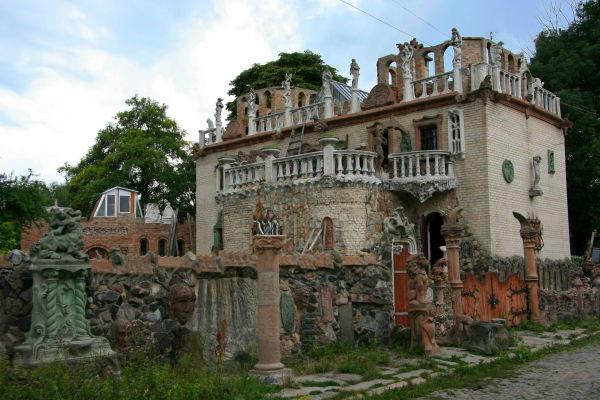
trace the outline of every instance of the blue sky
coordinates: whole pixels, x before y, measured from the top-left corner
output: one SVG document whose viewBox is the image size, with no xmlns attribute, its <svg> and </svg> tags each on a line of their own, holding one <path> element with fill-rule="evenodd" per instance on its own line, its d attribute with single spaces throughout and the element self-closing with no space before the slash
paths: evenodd
<svg viewBox="0 0 600 400">
<path fill-rule="evenodd" d="M 356 58 L 361 67 L 360 87 L 368 91 L 376 81 L 375 63 L 378 57 L 397 52 L 396 43 L 407 41 L 413 36 L 425 44 L 435 44 L 447 39 L 452 27 L 457 27 L 463 36 L 489 36 L 490 32 L 509 49 L 529 53 L 534 49 L 533 40 L 542 27 L 539 20 L 554 6 L 562 6 L 568 19 L 572 14 L 569 0 L 418 1 L 410 0 L 345 0 L 395 26 L 409 35 L 397 31 L 363 14 L 338 0 L 112 1 L 54 1 L 0 0 L 0 172 L 24 173 L 30 167 L 46 181 L 63 180 L 55 170 L 65 162 L 76 163 L 93 143 L 96 133 L 124 106 L 124 100 L 135 94 L 151 97 L 169 106 L 169 113 L 188 133 L 188 140 L 197 140 L 197 130 L 205 128 L 205 120 L 213 114 L 215 99 L 226 94 L 229 81 L 239 72 L 253 63 L 274 59 L 279 52 L 309 49 L 322 55 L 325 61 L 347 76 L 350 58 Z"/>
</svg>

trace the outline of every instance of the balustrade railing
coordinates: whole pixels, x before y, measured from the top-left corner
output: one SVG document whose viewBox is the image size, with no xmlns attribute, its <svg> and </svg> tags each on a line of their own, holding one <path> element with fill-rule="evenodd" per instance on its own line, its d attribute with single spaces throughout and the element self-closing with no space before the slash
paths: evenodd
<svg viewBox="0 0 600 400">
<path fill-rule="evenodd" d="M 256 126 L 256 132 L 264 132 L 268 131 L 275 130 L 279 127 L 283 127 L 285 124 L 285 112 L 279 112 L 256 118 L 255 120 Z"/>
<path fill-rule="evenodd" d="M 533 85 L 531 91 L 532 89 L 532 103 L 535 105 L 560 116 L 561 115 L 560 104 L 560 98 L 556 95 L 548 90 L 538 86 Z"/>
<path fill-rule="evenodd" d="M 416 80 L 411 83 L 415 97 L 416 98 L 424 98 L 431 97 L 451 92 L 450 86 L 453 72 L 451 71 L 445 73 Z"/>
<path fill-rule="evenodd" d="M 223 190 L 226 192 L 237 190 L 249 184 L 260 182 L 265 180 L 265 166 L 264 161 L 229 167 L 223 170 Z"/>
<path fill-rule="evenodd" d="M 522 98 L 521 84 L 522 80 L 520 76 L 500 69 L 500 92 L 509 94 L 514 97 Z"/>
<path fill-rule="evenodd" d="M 375 167 L 374 162 L 377 154 L 372 152 L 364 151 L 340 150 L 334 151 L 335 165 L 335 170 L 338 177 L 346 176 L 350 176 L 373 177 L 375 174 Z"/>
<path fill-rule="evenodd" d="M 438 150 L 432 150 L 428 151 L 417 151 L 391 154 L 389 157 L 392 163 L 392 170 L 390 173 L 390 179 L 398 181 L 413 181 L 439 179 L 454 177 L 453 165 L 450 156 L 450 152 Z"/>
<path fill-rule="evenodd" d="M 290 156 L 274 160 L 273 165 L 275 172 L 275 178 L 277 182 L 290 181 L 301 179 L 315 178 L 322 175 L 323 171 L 323 151 Z"/>
<path fill-rule="evenodd" d="M 320 103 L 315 103 L 305 106 L 297 108 L 292 110 L 292 118 L 293 124 L 300 125 L 313 121 L 314 118 L 318 118 L 322 112 L 324 102 L 318 102 Z"/>
<path fill-rule="evenodd" d="M 223 165 L 222 182 L 217 181 L 217 188 L 222 187 L 222 193 L 231 193 L 248 188 L 258 183 L 282 184 L 289 183 L 301 183 L 312 179 L 316 180 L 326 175 L 336 178 L 373 183 L 376 179 L 374 162 L 377 155 L 373 152 L 354 150 L 335 150 L 331 148 L 327 151 L 320 151 L 280 158 L 270 157 L 262 161 L 240 165 Z"/>
</svg>

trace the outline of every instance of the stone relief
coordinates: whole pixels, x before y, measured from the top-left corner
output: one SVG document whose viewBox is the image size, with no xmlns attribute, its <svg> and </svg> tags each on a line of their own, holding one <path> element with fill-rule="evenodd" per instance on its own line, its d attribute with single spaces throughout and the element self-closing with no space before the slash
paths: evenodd
<svg viewBox="0 0 600 400">
<path fill-rule="evenodd" d="M 460 68 L 462 63 L 462 46 L 463 42 L 460 34 L 456 28 L 452 28 L 451 44 L 453 48 L 454 54 L 452 62 L 453 68 Z"/>
<path fill-rule="evenodd" d="M 412 79 L 412 65 L 414 53 L 414 48 L 409 43 L 405 42 L 405 43 L 397 45 L 400 51 L 401 64 L 404 78 L 408 77 Z"/>
<path fill-rule="evenodd" d="M 355 59 L 352 59 L 350 67 L 350 74 L 352 77 L 352 88 L 353 90 L 358 89 L 358 81 L 360 68 Z"/>
<path fill-rule="evenodd" d="M 503 164 L 502 165 L 502 171 L 504 179 L 507 183 L 511 183 L 514 179 L 514 167 L 513 163 L 509 160 L 504 160 Z"/>
<path fill-rule="evenodd" d="M 541 162 L 542 158 L 538 155 L 533 157 L 532 165 L 533 171 L 533 183 L 531 188 L 529 192 L 530 197 L 542 196 L 543 192 L 540 186 L 541 172 Z"/>
</svg>

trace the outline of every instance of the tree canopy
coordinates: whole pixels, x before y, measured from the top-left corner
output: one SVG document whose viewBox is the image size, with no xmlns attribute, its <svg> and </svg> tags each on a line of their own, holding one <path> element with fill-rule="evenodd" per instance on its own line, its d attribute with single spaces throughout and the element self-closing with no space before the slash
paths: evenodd
<svg viewBox="0 0 600 400">
<path fill-rule="evenodd" d="M 18 248 L 20 239 L 20 235 L 21 229 L 29 227 L 37 221 L 46 218 L 45 206 L 51 205 L 52 197 L 51 192 L 44 183 L 34 178 L 33 172 L 29 171 L 28 175 L 16 176 L 12 174 L 0 174 L 0 254 L 4 254 L 13 249 Z"/>
<path fill-rule="evenodd" d="M 168 202 L 181 213 L 195 211 L 195 165 L 191 152 L 190 144 L 184 140 L 185 131 L 179 128 L 176 122 L 167 116 L 167 106 L 145 97 L 134 96 L 125 102 L 130 109 L 117 113 L 115 120 L 98 132 L 95 143 L 75 167 L 67 164 L 58 170 L 65 174 L 72 207 L 82 210 L 85 215 L 89 215 L 100 193 L 109 188 L 116 186 L 124 186 L 139 191 L 142 203 L 157 203 L 162 209 Z"/>
<path fill-rule="evenodd" d="M 337 73 L 336 69 L 329 65 L 325 64 L 321 56 L 308 50 L 303 52 L 280 53 L 278 59 L 264 64 L 255 64 L 251 67 L 243 71 L 230 82 L 231 88 L 227 94 L 237 97 L 242 95 L 248 92 L 250 88 L 257 89 L 272 86 L 279 86 L 284 79 L 287 72 L 293 74 L 292 80 L 292 84 L 297 87 L 301 87 L 318 91 L 322 83 L 322 73 L 325 69 L 329 69 L 333 75 L 333 79 L 346 84 L 347 79 Z M 236 115 L 235 101 L 227 103 L 226 107 L 230 113 L 228 117 L 229 120 L 235 119 Z"/>
<path fill-rule="evenodd" d="M 572 238 L 572 250 L 579 255 L 584 251 L 592 229 L 600 229 L 600 207 L 597 199 L 600 199 L 600 29 L 600 1 L 594 0 L 579 4 L 575 20 L 565 29 L 550 27 L 539 34 L 536 40 L 535 56 L 531 60 L 531 73 L 543 79 L 546 88 L 554 92 L 560 97 L 563 115 L 570 119 L 573 124 L 565 139 L 569 212 Z"/>
</svg>

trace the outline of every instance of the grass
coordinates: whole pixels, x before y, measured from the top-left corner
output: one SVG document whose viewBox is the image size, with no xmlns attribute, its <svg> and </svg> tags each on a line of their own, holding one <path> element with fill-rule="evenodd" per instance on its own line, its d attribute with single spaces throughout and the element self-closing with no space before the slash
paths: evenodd
<svg viewBox="0 0 600 400">
<path fill-rule="evenodd" d="M 112 367 L 105 362 L 96 361 L 86 364 L 69 365 L 62 363 L 47 364 L 34 369 L 12 368 L 5 359 L 0 366 L 0 391 L 2 399 L 21 400 L 73 399 L 77 400 L 140 399 L 182 400 L 186 399 L 228 399 L 243 400 L 262 399 L 272 392 L 276 392 L 280 388 L 265 384 L 249 376 L 245 373 L 227 374 L 208 370 L 206 367 L 194 366 L 187 359 L 175 368 L 167 364 L 139 358 L 122 368 L 120 381 L 115 379 Z"/>
<path fill-rule="evenodd" d="M 371 379 L 379 376 L 379 371 L 378 366 L 387 365 L 390 361 L 390 356 L 387 350 L 371 345 L 360 346 L 355 349 L 350 345 L 346 344 L 331 344 L 320 347 L 316 347 L 310 350 L 305 354 L 301 355 L 294 359 L 290 360 L 288 365 L 291 366 L 296 374 L 306 374 L 330 372 L 359 374 L 366 379 Z"/>
<path fill-rule="evenodd" d="M 600 318 L 586 317 L 584 318 L 565 318 L 548 325 L 534 323 L 527 320 L 523 322 L 518 327 L 510 328 L 514 330 L 531 331 L 539 333 L 552 332 L 556 332 L 560 330 L 565 330 L 582 329 L 587 333 L 600 331 Z"/>
</svg>

